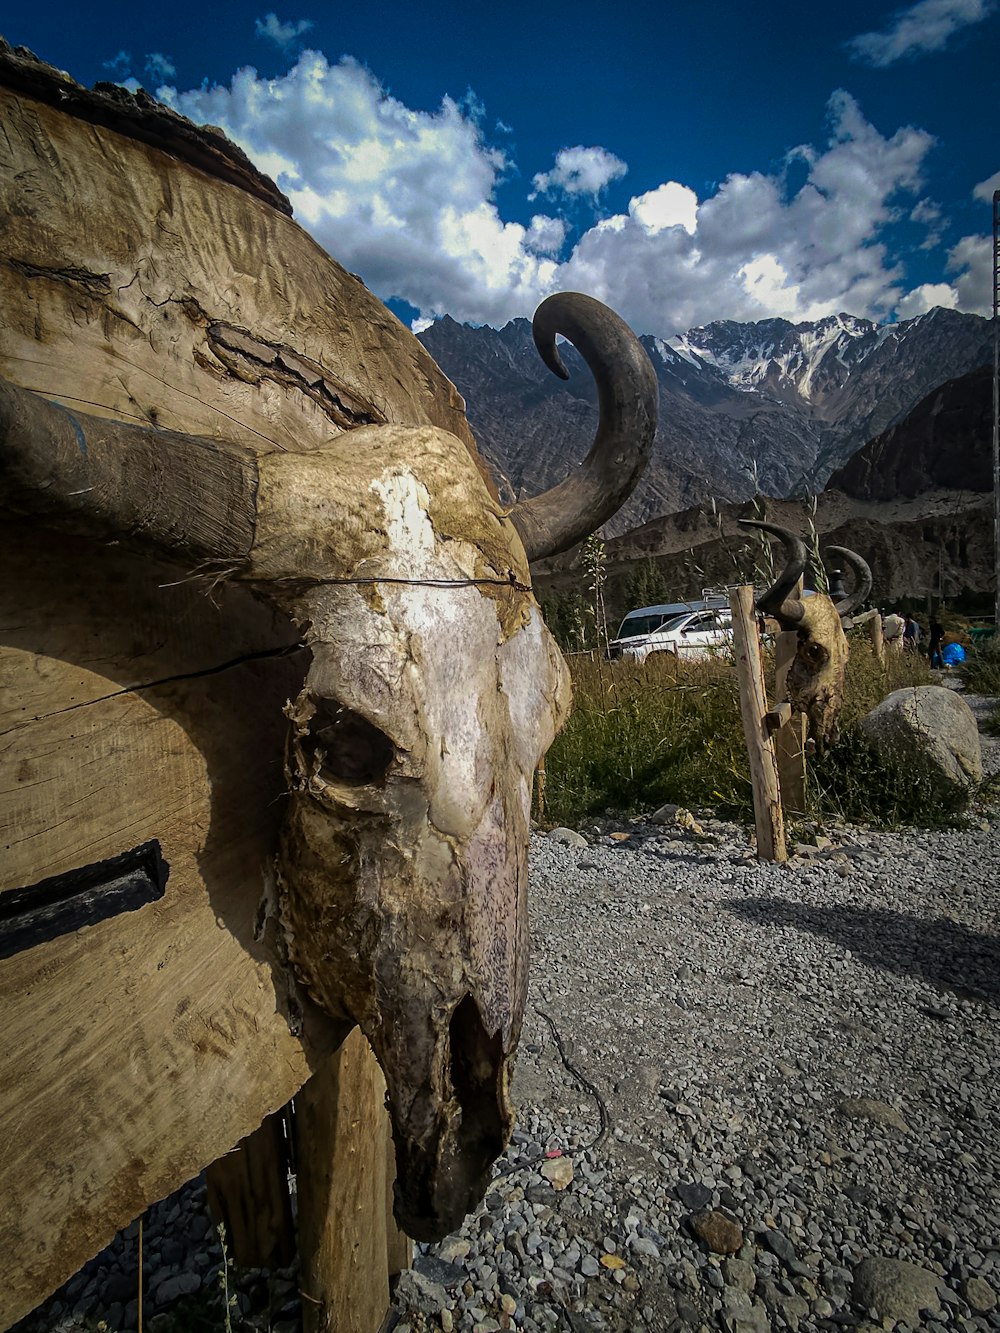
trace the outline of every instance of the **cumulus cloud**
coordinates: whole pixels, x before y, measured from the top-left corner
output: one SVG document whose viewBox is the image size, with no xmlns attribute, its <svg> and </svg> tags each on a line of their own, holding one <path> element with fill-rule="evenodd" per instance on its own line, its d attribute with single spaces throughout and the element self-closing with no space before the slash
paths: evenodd
<svg viewBox="0 0 1000 1333">
<path fill-rule="evenodd" d="M 255 20 L 255 29 L 256 35 L 274 42 L 281 50 L 286 50 L 314 26 L 312 21 L 304 19 L 290 22 L 280 22 L 274 12 L 268 12 L 264 18 Z"/>
<path fill-rule="evenodd" d="M 958 299 L 955 289 L 946 283 L 927 283 L 916 287 L 898 302 L 896 312 L 900 319 L 909 319 L 927 312 L 935 307 L 956 308 Z"/>
<path fill-rule="evenodd" d="M 930 226 L 932 205 L 924 199 L 921 170 L 934 139 L 912 126 L 885 135 L 867 121 L 856 101 L 843 91 L 830 98 L 827 142 L 794 148 L 788 158 L 805 182 L 792 190 L 789 171 L 733 173 L 701 201 L 685 183 L 669 180 L 634 195 L 621 209 L 574 233 L 563 219 L 539 210 L 528 224 L 505 220 L 497 203 L 497 185 L 517 179 L 507 151 L 488 141 L 482 116 L 448 97 L 433 111 L 415 111 L 388 93 L 369 70 L 348 57 L 331 64 L 319 53 L 306 50 L 283 76 L 264 80 L 251 67 L 238 72 L 227 86 L 160 94 L 191 118 L 222 126 L 291 197 L 297 217 L 340 262 L 361 276 L 384 299 L 399 298 L 414 307 L 421 322 L 447 312 L 459 320 L 497 325 L 530 313 L 540 299 L 556 288 L 584 289 L 615 306 L 639 331 L 665 336 L 714 319 L 815 318 L 841 311 L 886 318 L 905 300 L 916 309 L 935 284 L 907 293 L 904 273 L 887 248 L 888 228 L 913 213 Z M 581 159 L 557 155 L 555 168 L 584 195 L 626 170 L 607 150 L 582 149 L 598 167 L 585 181 Z M 971 243 L 954 249 L 942 302 L 967 308 L 981 260 Z"/>
<path fill-rule="evenodd" d="M 943 49 L 953 34 L 988 17 L 995 9 L 995 0 L 920 0 L 916 4 L 897 12 L 892 23 L 884 30 L 861 34 L 847 43 L 848 50 L 858 61 L 883 69 L 901 59 L 911 59 Z"/>
<path fill-rule="evenodd" d="M 108 71 L 114 81 L 121 82 L 130 76 L 132 67 L 132 55 L 121 48 L 113 58 L 103 61 L 101 66 Z"/>
<path fill-rule="evenodd" d="M 145 59 L 145 71 L 153 81 L 160 82 L 174 78 L 176 74 L 176 69 L 171 59 L 162 53 L 155 52 L 147 55 Z"/>
<path fill-rule="evenodd" d="M 629 204 L 629 213 L 652 235 L 667 227 L 680 226 L 692 236 L 696 229 L 698 199 L 694 191 L 680 183 L 671 181 L 632 199 Z"/>
<path fill-rule="evenodd" d="M 958 308 L 985 316 L 992 315 L 993 264 L 992 241 L 989 236 L 964 236 L 948 253 L 948 270 L 956 274 L 953 285 Z"/>
<path fill-rule="evenodd" d="M 589 195 L 595 198 L 613 181 L 624 177 L 628 169 L 626 164 L 602 146 L 584 147 L 579 145 L 558 150 L 553 168 L 548 172 L 536 174 L 533 179 L 534 197 L 539 194 Z"/>
</svg>

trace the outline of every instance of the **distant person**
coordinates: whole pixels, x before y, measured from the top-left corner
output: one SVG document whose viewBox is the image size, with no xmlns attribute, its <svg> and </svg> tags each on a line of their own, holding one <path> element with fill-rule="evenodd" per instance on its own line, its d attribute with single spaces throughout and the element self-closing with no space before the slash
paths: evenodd
<svg viewBox="0 0 1000 1333">
<path fill-rule="evenodd" d="M 944 631 L 943 627 L 936 618 L 932 618 L 929 625 L 929 638 L 927 650 L 930 668 L 943 669 L 944 665 L 942 651 Z"/>
<path fill-rule="evenodd" d="M 883 638 L 886 645 L 893 651 L 897 652 L 901 651 L 903 643 L 904 619 L 893 611 L 883 619 Z"/>
<path fill-rule="evenodd" d="M 905 648 L 917 651 L 922 633 L 921 627 L 916 619 L 907 614 L 904 618 L 903 643 Z"/>
</svg>

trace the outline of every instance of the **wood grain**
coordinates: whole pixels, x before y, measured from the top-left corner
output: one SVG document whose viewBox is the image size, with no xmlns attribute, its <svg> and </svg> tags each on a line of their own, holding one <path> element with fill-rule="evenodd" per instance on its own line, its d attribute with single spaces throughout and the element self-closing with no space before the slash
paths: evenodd
<svg viewBox="0 0 1000 1333">
<path fill-rule="evenodd" d="M 243 591 L 221 587 L 212 601 L 199 587 L 175 584 L 184 571 L 11 523 L 0 538 L 5 576 L 0 593 L 0 893 L 158 839 L 171 870 L 163 899 L 0 961 L 0 996 L 5 1020 L 0 1066 L 0 1239 L 7 1277 L 0 1287 L 0 1326 L 20 1318 L 108 1241 L 117 1230 L 219 1157 L 289 1099 L 344 1034 L 307 1005 L 301 1037 L 289 1023 L 295 1008 L 281 962 L 253 935 L 282 808 L 283 704 L 299 688 L 305 664 L 291 627 Z"/>
</svg>

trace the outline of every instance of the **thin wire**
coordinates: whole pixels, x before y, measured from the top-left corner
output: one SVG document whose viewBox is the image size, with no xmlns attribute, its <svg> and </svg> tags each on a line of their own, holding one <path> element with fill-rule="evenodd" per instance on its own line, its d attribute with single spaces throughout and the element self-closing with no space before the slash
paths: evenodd
<svg viewBox="0 0 1000 1333">
<path fill-rule="evenodd" d="M 324 585 L 343 586 L 390 584 L 408 586 L 421 586 L 441 588 L 484 586 L 493 586 L 511 589 L 526 593 L 532 591 L 531 586 L 521 583 L 511 574 L 507 579 L 495 578 L 474 578 L 453 580 L 445 579 L 409 579 L 400 577 L 380 576 L 361 578 L 313 578 L 306 576 L 266 580 L 270 584 L 293 583 L 307 583 L 312 586 Z"/>
</svg>

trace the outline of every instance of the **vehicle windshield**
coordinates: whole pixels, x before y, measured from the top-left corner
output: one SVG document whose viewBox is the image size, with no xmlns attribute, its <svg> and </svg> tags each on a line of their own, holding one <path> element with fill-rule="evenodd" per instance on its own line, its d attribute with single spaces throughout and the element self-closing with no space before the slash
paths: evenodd
<svg viewBox="0 0 1000 1333">
<path fill-rule="evenodd" d="M 664 622 L 666 618 L 661 614 L 639 617 L 628 617 L 623 621 L 618 633 L 618 638 L 622 639 L 650 634 L 659 629 Z"/>
</svg>

